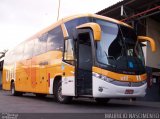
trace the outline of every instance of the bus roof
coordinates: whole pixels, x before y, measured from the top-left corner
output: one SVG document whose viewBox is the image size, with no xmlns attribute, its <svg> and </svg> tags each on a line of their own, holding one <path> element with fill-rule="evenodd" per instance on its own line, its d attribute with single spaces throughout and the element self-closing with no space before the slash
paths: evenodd
<svg viewBox="0 0 160 119">
<path fill-rule="evenodd" d="M 127 26 L 127 27 L 131 27 L 131 26 L 125 23 L 112 18 L 99 15 L 95 14 L 79 14 L 81 15 L 76 15 L 68 17 L 64 19 L 62 19 L 64 23 L 65 22 L 66 22 L 73 19 L 83 17 L 92 17 L 101 19 L 115 23 Z"/>
<path fill-rule="evenodd" d="M 95 14 L 77 14 L 79 15 L 68 16 L 70 17 L 63 18 L 55 23 L 44 29 L 32 36 L 22 42 L 17 45 L 19 45 L 26 42 L 26 41 L 33 40 L 35 38 L 39 37 L 43 34 L 60 25 L 63 23 L 67 22 L 74 19 L 84 17 L 90 17 L 97 18 L 108 21 L 118 24 L 123 25 L 127 27 L 133 28 L 131 26 L 125 23 L 112 18 L 99 15 Z M 7 56 L 15 47 L 13 49 L 9 50 L 6 54 Z"/>
<path fill-rule="evenodd" d="M 131 26 L 125 23 L 112 18 L 107 17 L 95 14 L 78 14 L 80 15 L 75 15 L 64 18 L 63 18 L 55 23 L 44 29 L 39 32 L 28 39 L 28 40 L 33 38 L 36 37 L 40 36 L 44 33 L 60 25 L 61 25 L 61 24 L 74 19 L 76 18 L 87 17 L 92 17 L 101 19 L 112 22 L 117 24 L 124 25 L 124 26 L 132 28 Z"/>
</svg>

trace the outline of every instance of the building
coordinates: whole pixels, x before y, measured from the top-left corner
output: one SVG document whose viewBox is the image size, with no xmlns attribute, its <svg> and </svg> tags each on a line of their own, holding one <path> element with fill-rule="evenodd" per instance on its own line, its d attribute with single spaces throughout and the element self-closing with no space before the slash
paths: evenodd
<svg viewBox="0 0 160 119">
<path fill-rule="evenodd" d="M 97 13 L 97 14 L 114 18 L 127 23 L 131 25 L 135 28 L 137 35 L 143 35 L 148 36 L 152 38 L 156 41 L 157 49 L 156 53 L 152 53 L 150 48 L 149 44 L 146 43 L 146 47 L 145 45 L 143 48 L 145 59 L 146 65 L 146 69 L 148 73 L 148 87 L 147 92 L 148 92 L 145 98 L 143 99 L 150 100 L 154 100 L 160 101 L 160 0 L 123 0 L 113 5 L 98 12 Z"/>
</svg>

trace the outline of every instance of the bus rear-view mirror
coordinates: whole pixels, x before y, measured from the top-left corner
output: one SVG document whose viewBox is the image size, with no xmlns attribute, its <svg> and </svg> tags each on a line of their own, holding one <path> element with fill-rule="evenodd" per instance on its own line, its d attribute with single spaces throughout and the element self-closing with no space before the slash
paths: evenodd
<svg viewBox="0 0 160 119">
<path fill-rule="evenodd" d="M 79 29 L 88 28 L 92 29 L 93 33 L 93 37 L 95 41 L 100 41 L 101 39 L 101 26 L 100 28 L 99 24 L 90 22 L 91 23 L 86 23 L 78 26 L 75 28 Z"/>
<path fill-rule="evenodd" d="M 156 50 L 156 44 L 154 40 L 155 39 L 149 38 L 151 37 L 142 36 L 138 36 L 137 38 L 139 42 L 143 42 L 148 41 L 150 44 L 152 52 L 155 52 Z"/>
</svg>

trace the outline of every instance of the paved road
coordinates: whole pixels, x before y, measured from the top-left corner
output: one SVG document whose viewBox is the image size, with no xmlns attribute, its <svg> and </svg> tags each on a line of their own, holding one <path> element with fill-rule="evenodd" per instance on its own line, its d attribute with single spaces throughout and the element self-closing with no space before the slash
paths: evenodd
<svg viewBox="0 0 160 119">
<path fill-rule="evenodd" d="M 119 100 L 113 99 L 107 104 L 98 104 L 92 99 L 83 99 L 85 98 L 79 99 L 74 99 L 72 103 L 70 104 L 60 104 L 56 102 L 53 96 L 48 96 L 44 98 L 38 98 L 32 94 L 26 94 L 22 96 L 18 97 L 14 96 L 11 96 L 9 92 L 4 91 L 0 91 L 0 118 L 5 119 L 11 119 L 9 118 L 16 119 L 76 119 L 105 119 L 106 114 L 107 116 L 111 114 L 116 113 L 117 116 L 119 116 L 119 113 L 123 114 L 126 113 L 134 113 L 132 114 L 141 113 L 147 113 L 147 112 L 155 114 L 156 113 L 154 112 L 159 113 L 158 118 L 160 118 L 160 102 L 149 102 L 137 101 L 131 102 L 128 100 Z M 110 117 L 113 119 L 117 118 L 121 118 L 119 117 Z M 127 115 L 128 117 L 124 117 L 126 118 L 130 118 L 129 117 L 129 115 Z"/>
<path fill-rule="evenodd" d="M 38 98 L 32 94 L 26 94 L 20 97 L 12 96 L 8 93 L 10 92 L 2 91 L 0 91 L 0 112 L 19 113 L 100 113 L 119 112 L 160 112 L 160 102 L 149 102 L 137 101 L 131 102 L 128 100 L 118 100 L 114 99 L 112 100 L 107 104 L 97 104 L 94 100 L 84 99 L 74 99 L 72 103 L 70 104 L 60 104 L 56 102 L 52 96 L 48 96 L 45 98 Z"/>
</svg>

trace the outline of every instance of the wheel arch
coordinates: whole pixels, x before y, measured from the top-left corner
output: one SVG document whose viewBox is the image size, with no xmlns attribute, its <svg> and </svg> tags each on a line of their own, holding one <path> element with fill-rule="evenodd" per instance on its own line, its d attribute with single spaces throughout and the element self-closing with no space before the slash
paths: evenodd
<svg viewBox="0 0 160 119">
<path fill-rule="evenodd" d="M 53 84 L 53 88 L 52 89 L 54 95 L 54 91 L 58 82 L 62 80 L 62 76 L 60 75 L 58 75 L 54 77 Z"/>
</svg>

